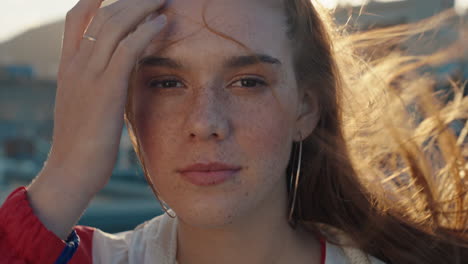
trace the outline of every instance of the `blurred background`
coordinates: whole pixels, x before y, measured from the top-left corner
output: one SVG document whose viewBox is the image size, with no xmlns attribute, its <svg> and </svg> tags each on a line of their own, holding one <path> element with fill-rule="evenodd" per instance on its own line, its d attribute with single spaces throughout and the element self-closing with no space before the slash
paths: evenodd
<svg viewBox="0 0 468 264">
<path fill-rule="evenodd" d="M 40 170 L 46 159 L 51 144 L 57 68 L 58 68 L 65 14 L 78 0 L 2 0 L 0 22 L 2 26 L 0 33 L 0 205 L 14 188 L 28 184 Z M 128 132 L 123 128 L 118 160 L 111 181 L 94 199 L 79 223 L 96 227 L 108 232 L 115 232 L 132 229 L 140 223 L 162 213 L 160 206 L 147 185 L 128 137 Z M 350 15 L 355 29 L 363 29 L 389 26 L 398 24 L 415 22 L 450 8 L 455 8 L 461 20 L 467 18 L 468 0 L 390 0 L 382 1 L 336 0 L 321 0 L 326 7 L 336 9 L 336 21 L 342 24 L 347 22 Z M 450 76 L 462 81 L 468 79 L 468 56 L 461 56 L 461 58 L 436 68 L 429 69 L 445 80 Z M 453 32 L 451 27 L 443 27 L 431 37 L 433 46 L 444 46 L 456 37 L 457 32 Z M 457 130 L 461 131 L 465 122 L 459 122 Z M 367 4 L 362 8 L 363 3 Z"/>
</svg>

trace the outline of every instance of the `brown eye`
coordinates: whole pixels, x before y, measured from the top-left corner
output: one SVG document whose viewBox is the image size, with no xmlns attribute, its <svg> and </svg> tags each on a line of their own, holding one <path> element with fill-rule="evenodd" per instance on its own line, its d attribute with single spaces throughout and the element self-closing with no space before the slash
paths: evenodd
<svg viewBox="0 0 468 264">
<path fill-rule="evenodd" d="M 240 87 L 250 87 L 265 86 L 267 85 L 266 82 L 258 78 L 243 78 L 233 83 L 233 86 Z"/>
<path fill-rule="evenodd" d="M 161 88 L 165 89 L 172 88 L 179 88 L 184 86 L 180 81 L 173 79 L 164 79 L 160 80 L 156 79 L 148 82 L 148 86 L 154 88 Z"/>
</svg>

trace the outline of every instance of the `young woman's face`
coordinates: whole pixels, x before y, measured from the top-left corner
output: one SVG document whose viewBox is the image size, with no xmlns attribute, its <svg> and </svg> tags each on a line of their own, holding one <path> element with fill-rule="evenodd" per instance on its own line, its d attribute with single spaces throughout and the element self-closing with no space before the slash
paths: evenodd
<svg viewBox="0 0 468 264">
<path fill-rule="evenodd" d="M 168 25 L 165 32 L 157 36 L 141 57 L 139 70 L 136 76 L 133 102 L 137 135 L 141 141 L 144 159 L 152 181 L 160 196 L 176 213 L 184 221 L 199 226 L 221 226 L 275 204 L 286 202 L 285 170 L 289 159 L 292 141 L 298 139 L 296 125 L 299 102 L 297 89 L 292 66 L 291 47 L 286 35 L 286 20 L 280 1 L 252 0 L 210 0 L 205 10 L 205 18 L 209 27 L 244 44 L 249 50 L 232 41 L 221 37 L 203 26 L 203 7 L 205 0 L 173 0 L 168 7 Z M 190 179 L 178 171 L 192 164 L 218 162 L 237 166 L 242 168 L 223 180 L 203 176 Z M 253 54 L 259 55 L 260 61 L 250 59 Z"/>
</svg>

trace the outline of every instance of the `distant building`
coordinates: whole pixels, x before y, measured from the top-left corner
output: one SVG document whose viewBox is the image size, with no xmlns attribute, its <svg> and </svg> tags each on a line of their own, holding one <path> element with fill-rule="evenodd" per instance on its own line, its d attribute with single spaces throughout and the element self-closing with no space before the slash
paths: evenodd
<svg viewBox="0 0 468 264">
<path fill-rule="evenodd" d="M 18 80 L 30 80 L 36 78 L 36 73 L 33 67 L 29 65 L 0 65 L 0 80 L 7 80 L 11 79 Z"/>
<path fill-rule="evenodd" d="M 336 19 L 338 23 L 343 24 L 349 21 L 351 25 L 361 30 L 364 29 L 389 26 L 399 24 L 416 22 L 434 15 L 455 6 L 455 0 L 403 0 L 399 1 L 384 2 L 372 1 L 363 6 L 341 6 L 337 8 Z"/>
<path fill-rule="evenodd" d="M 17 80 L 11 78 L 7 80 L 0 80 L 0 160 L 3 158 L 19 160 L 26 159 L 35 160 L 40 166 L 46 159 L 49 151 L 52 138 L 53 128 L 53 120 L 54 104 L 57 85 L 55 81 L 37 80 Z M 119 153 L 114 172 L 119 178 L 131 179 L 138 181 L 143 181 L 144 179 L 129 139 L 126 127 L 123 128 L 120 146 Z M 136 177 L 137 173 L 140 177 Z"/>
</svg>

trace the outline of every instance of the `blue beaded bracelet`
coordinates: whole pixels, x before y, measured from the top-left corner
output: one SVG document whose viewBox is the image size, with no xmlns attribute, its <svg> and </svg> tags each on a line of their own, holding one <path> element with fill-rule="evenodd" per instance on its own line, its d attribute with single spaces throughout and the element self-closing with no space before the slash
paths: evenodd
<svg viewBox="0 0 468 264">
<path fill-rule="evenodd" d="M 64 264 L 68 263 L 75 253 L 78 248 L 80 241 L 79 237 L 76 232 L 77 231 L 73 230 L 65 242 L 66 242 L 66 246 L 57 260 L 56 260 L 55 264 Z"/>
</svg>

